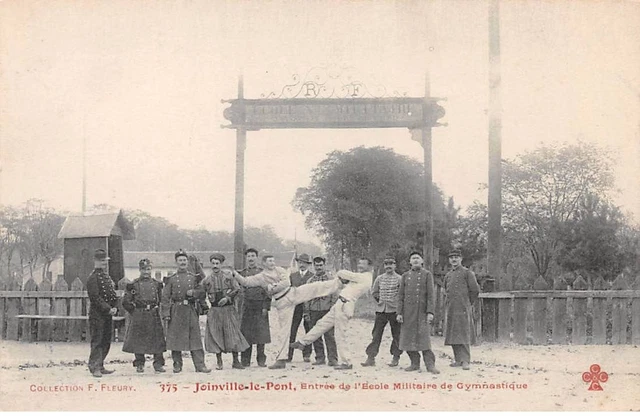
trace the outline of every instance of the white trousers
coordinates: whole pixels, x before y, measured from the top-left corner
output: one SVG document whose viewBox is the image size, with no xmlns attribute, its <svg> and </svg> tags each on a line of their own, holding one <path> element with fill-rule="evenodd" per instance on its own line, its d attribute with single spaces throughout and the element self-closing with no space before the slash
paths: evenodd
<svg viewBox="0 0 640 419">
<path fill-rule="evenodd" d="M 321 318 L 311 330 L 301 337 L 296 340 L 305 345 L 309 345 L 333 327 L 336 342 L 338 359 L 340 363 L 350 365 L 348 350 L 349 346 L 346 340 L 349 321 L 354 315 L 355 306 L 355 302 L 343 302 L 339 299 L 326 315 Z"/>
<path fill-rule="evenodd" d="M 285 296 L 277 300 L 272 300 L 272 307 L 276 309 L 280 332 L 277 334 L 279 341 L 274 342 L 274 346 L 277 352 L 276 357 L 277 360 L 286 360 L 288 357 L 289 341 L 294 310 L 297 305 L 315 298 L 326 296 L 337 292 L 341 284 L 339 278 L 331 281 L 316 282 L 309 284 L 305 284 L 298 287 L 292 287 Z"/>
</svg>

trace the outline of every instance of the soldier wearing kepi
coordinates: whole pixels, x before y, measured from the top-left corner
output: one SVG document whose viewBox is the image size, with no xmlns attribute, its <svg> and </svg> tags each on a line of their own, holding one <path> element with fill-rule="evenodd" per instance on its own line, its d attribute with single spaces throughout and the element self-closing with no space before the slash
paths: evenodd
<svg viewBox="0 0 640 419">
<path fill-rule="evenodd" d="M 139 261 L 140 277 L 126 285 L 126 290 L 123 300 L 123 306 L 131 315 L 129 325 L 126 332 L 123 348 L 124 352 L 135 354 L 134 366 L 139 374 L 144 372 L 145 354 L 154 354 L 153 368 L 158 373 L 165 372 L 164 366 L 165 362 L 163 353 L 166 349 L 165 337 L 159 310 L 163 284 L 151 278 L 152 266 L 151 260 L 145 258 Z"/>
<path fill-rule="evenodd" d="M 252 288 L 245 288 L 243 294 L 244 298 L 243 309 L 243 314 L 241 318 L 241 331 L 249 346 L 246 350 L 241 353 L 241 362 L 242 366 L 247 367 L 251 365 L 252 349 L 252 345 L 256 344 L 256 358 L 259 367 L 266 367 L 266 362 L 265 345 L 271 342 L 269 318 L 269 313 L 271 305 L 271 298 L 262 287 L 254 287 Z M 247 266 L 239 273 L 243 276 L 251 276 L 260 273 L 263 269 L 257 265 L 259 253 L 255 248 L 250 248 L 245 251 Z"/>
<path fill-rule="evenodd" d="M 435 366 L 435 356 L 431 348 L 430 336 L 435 306 L 434 281 L 431 272 L 423 268 L 423 259 L 421 253 L 415 251 L 410 254 L 410 270 L 404 273 L 401 278 L 398 295 L 397 319 L 401 326 L 399 349 L 406 351 L 410 358 L 412 364 L 404 371 L 418 371 L 420 367 L 420 353 L 421 351 L 427 371 L 433 374 L 439 374 L 439 370 Z"/>
<path fill-rule="evenodd" d="M 240 286 L 232 276 L 230 267 L 221 268 L 225 258 L 221 253 L 215 253 L 210 256 L 210 261 L 212 265 L 212 273 L 201 283 L 209 298 L 211 305 L 207 318 L 205 337 L 205 347 L 207 351 L 216 354 L 218 371 L 223 369 L 222 352 L 231 352 L 233 359 L 232 369 L 244 369 L 238 358 L 238 353 L 246 350 L 249 346 L 241 332 L 236 310 L 234 304 L 234 299 L 240 291 Z"/>
<path fill-rule="evenodd" d="M 461 367 L 465 370 L 470 369 L 470 354 L 471 332 L 472 306 L 478 296 L 480 289 L 474 273 L 460 264 L 462 259 L 460 250 L 455 249 L 448 254 L 452 270 L 444 277 L 445 295 L 445 340 L 444 344 L 452 346 L 454 354 L 454 361 L 450 366 L 455 367 Z"/>
<path fill-rule="evenodd" d="M 402 352 L 399 348 L 399 342 L 401 326 L 397 321 L 397 302 L 399 286 L 401 276 L 395 271 L 396 267 L 396 259 L 392 256 L 387 256 L 384 260 L 384 273 L 378 276 L 374 281 L 372 289 L 372 295 L 376 303 L 376 309 L 374 325 L 372 333 L 372 342 L 366 347 L 367 360 L 360 365 L 365 366 L 375 366 L 375 358 L 378 354 L 384 330 L 387 323 L 389 323 L 392 336 L 390 351 L 392 355 L 392 361 L 388 365 L 394 367 L 398 366 L 400 356 Z"/>
<path fill-rule="evenodd" d="M 114 283 L 107 272 L 109 259 L 105 250 L 101 249 L 97 249 L 94 254 L 94 266 L 95 268 L 87 280 L 86 285 L 90 303 L 89 318 L 89 322 L 91 341 L 91 348 L 88 365 L 90 371 L 94 377 L 102 377 L 103 374 L 110 374 L 115 371 L 104 368 L 104 361 L 110 349 L 112 334 L 112 316 L 117 313 L 117 297 L 115 292 Z"/>
<path fill-rule="evenodd" d="M 204 363 L 204 351 L 202 343 L 199 321 L 199 315 L 196 309 L 196 301 L 198 300 L 206 306 L 206 294 L 195 275 L 187 271 L 188 261 L 188 254 L 181 249 L 175 255 L 175 259 L 178 266 L 177 272 L 168 278 L 162 293 L 161 312 L 163 319 L 167 321 L 167 332 L 166 336 L 167 348 L 172 351 L 173 367 L 173 373 L 181 373 L 183 365 L 182 351 L 190 351 L 196 372 L 207 373 L 211 371 Z"/>
</svg>

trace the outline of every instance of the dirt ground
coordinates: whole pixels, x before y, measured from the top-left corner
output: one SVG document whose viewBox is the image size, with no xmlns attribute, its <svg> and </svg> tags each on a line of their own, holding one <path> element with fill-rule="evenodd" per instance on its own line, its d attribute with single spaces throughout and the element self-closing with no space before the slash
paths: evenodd
<svg viewBox="0 0 640 419">
<path fill-rule="evenodd" d="M 440 375 L 402 371 L 410 362 L 404 353 L 399 368 L 388 368 L 390 333 L 387 328 L 376 367 L 362 368 L 359 363 L 365 360 L 364 349 L 369 342 L 372 320 L 355 319 L 351 322 L 350 347 L 354 370 L 336 371 L 327 366 L 313 366 L 303 362 L 299 350 L 286 370 L 271 370 L 253 365 L 246 370 L 231 370 L 231 355 L 224 355 L 226 369 L 208 374 L 195 373 L 189 358 L 185 358 L 185 368 L 181 374 L 171 373 L 170 353 L 166 352 L 168 373 L 155 374 L 149 361 L 144 374 L 137 374 L 131 364 L 133 355 L 121 352 L 122 343 L 114 343 L 107 359 L 108 367 L 117 371 L 98 380 L 89 375 L 86 365 L 89 351 L 88 343 L 26 343 L 0 340 L 0 410 L 118 410 L 199 410 L 304 411 L 327 410 L 397 411 L 532 410 L 555 411 L 612 410 L 621 411 L 640 410 L 640 349 L 636 346 L 523 346 L 507 344 L 484 344 L 472 347 L 472 368 L 468 371 L 449 367 L 452 349 L 444 346 L 441 336 L 432 340 Z M 603 391 L 588 391 L 589 386 L 581 376 L 593 364 L 599 364 L 609 379 L 602 384 Z M 213 368 L 216 356 L 207 353 L 207 364 Z M 269 362 L 274 359 L 267 345 Z"/>
</svg>

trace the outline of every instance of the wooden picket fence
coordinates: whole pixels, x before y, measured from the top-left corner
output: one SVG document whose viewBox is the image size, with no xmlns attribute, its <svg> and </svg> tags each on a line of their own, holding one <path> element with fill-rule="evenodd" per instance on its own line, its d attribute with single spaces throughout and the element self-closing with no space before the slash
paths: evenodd
<svg viewBox="0 0 640 419">
<path fill-rule="evenodd" d="M 49 341 L 72 342 L 88 340 L 88 320 L 84 317 L 88 315 L 90 305 L 87 293 L 82 282 L 77 277 L 70 287 L 61 275 L 53 285 L 49 280 L 45 280 L 38 285 L 32 278 L 23 285 L 15 281 L 8 284 L 0 284 L 0 338 L 8 340 L 35 341 Z M 28 319 L 15 317 L 20 315 L 56 316 L 56 319 L 42 319 L 34 323 Z M 124 339 L 125 324 L 118 324 L 114 331 L 114 340 Z M 121 306 L 119 316 L 124 315 Z M 122 296 L 122 291 L 117 291 L 118 296 Z"/>
<path fill-rule="evenodd" d="M 588 289 L 588 283 L 581 277 L 576 278 L 571 290 L 567 290 L 567 284 L 562 280 L 556 280 L 551 291 L 544 278 L 539 278 L 534 282 L 532 290 L 528 289 L 524 281 L 516 281 L 512 291 L 481 292 L 482 316 L 481 332 L 483 341 L 541 345 L 554 344 L 593 345 L 615 344 L 640 344 L 640 276 L 632 282 L 620 274 L 611 286 L 599 277 L 593 284 L 592 289 Z"/>
</svg>

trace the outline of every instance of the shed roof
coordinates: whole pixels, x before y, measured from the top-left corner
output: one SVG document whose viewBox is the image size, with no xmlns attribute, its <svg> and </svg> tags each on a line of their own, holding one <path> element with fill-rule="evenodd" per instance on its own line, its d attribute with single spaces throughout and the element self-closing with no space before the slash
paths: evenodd
<svg viewBox="0 0 640 419">
<path fill-rule="evenodd" d="M 109 237 L 110 235 L 120 236 L 125 240 L 130 240 L 135 239 L 135 232 L 132 223 L 127 220 L 122 211 L 114 213 L 87 216 L 77 215 L 68 216 L 63 225 L 58 235 L 59 238 Z"/>
</svg>

